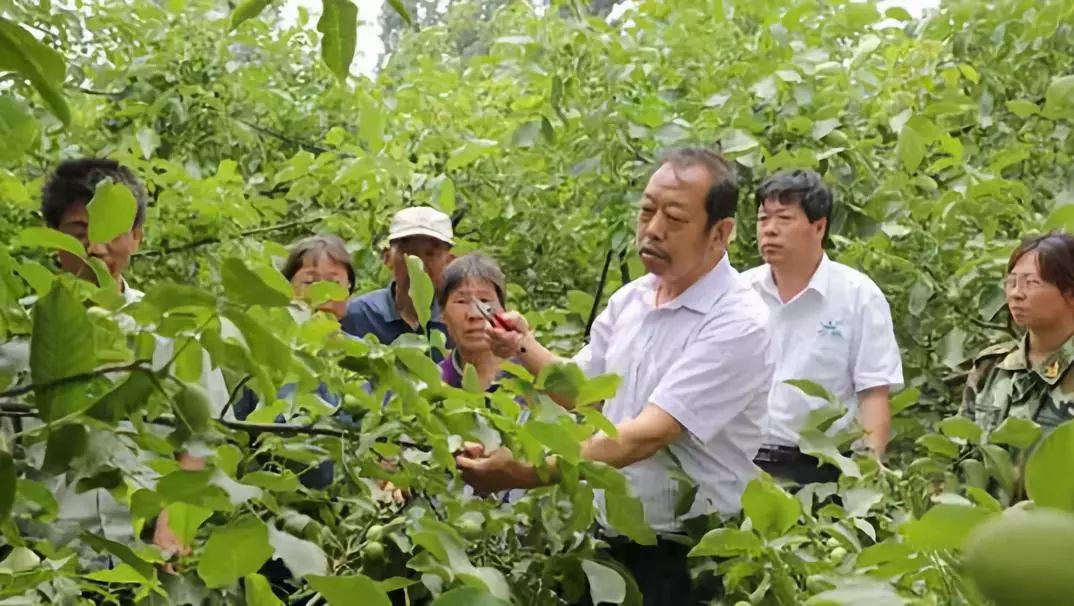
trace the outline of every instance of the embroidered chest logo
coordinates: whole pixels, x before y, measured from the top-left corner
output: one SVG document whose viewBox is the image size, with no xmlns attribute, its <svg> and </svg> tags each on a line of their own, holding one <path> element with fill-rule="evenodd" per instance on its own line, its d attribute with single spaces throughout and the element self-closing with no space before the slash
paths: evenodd
<svg viewBox="0 0 1074 606">
<path fill-rule="evenodd" d="M 1053 363 L 1043 369 L 1043 375 L 1047 380 L 1053 380 L 1058 377 L 1059 373 L 1059 361 L 1054 361 Z"/>
<path fill-rule="evenodd" d="M 821 322 L 817 332 L 817 335 L 821 337 L 826 337 L 843 338 L 844 336 L 840 329 L 842 322 L 837 320 L 829 320 Z"/>
</svg>

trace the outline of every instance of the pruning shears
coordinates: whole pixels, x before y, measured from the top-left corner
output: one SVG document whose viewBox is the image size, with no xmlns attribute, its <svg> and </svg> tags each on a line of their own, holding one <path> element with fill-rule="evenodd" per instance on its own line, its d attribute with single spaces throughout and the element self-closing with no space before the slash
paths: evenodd
<svg viewBox="0 0 1074 606">
<path fill-rule="evenodd" d="M 474 297 L 471 297 L 472 303 L 477 310 L 488 322 L 491 326 L 505 330 L 511 330 L 511 327 L 494 311 L 490 305 L 481 301 Z"/>
</svg>

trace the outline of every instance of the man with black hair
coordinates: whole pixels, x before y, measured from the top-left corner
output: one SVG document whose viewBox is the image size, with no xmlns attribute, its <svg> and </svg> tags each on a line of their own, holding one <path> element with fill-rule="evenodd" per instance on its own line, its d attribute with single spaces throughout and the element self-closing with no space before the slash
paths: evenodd
<svg viewBox="0 0 1074 606">
<path fill-rule="evenodd" d="M 41 213 L 47 226 L 71 236 L 82 243 L 89 257 L 97 258 L 106 266 L 126 305 L 139 301 L 145 295 L 129 285 L 123 275 L 142 240 L 148 197 L 145 187 L 130 169 L 111 159 L 84 158 L 63 161 L 48 178 L 43 188 Z M 112 540 L 127 543 L 135 539 L 129 511 L 107 489 L 99 488 L 81 492 L 60 480 L 52 487 L 59 507 L 56 521 L 48 531 L 72 538 L 84 529 Z M 134 198 L 136 210 L 130 229 L 103 243 L 90 243 L 88 206 L 100 184 L 107 180 L 126 187 Z M 209 395 L 214 418 L 223 408 L 229 395 L 222 373 L 213 366 L 207 353 L 203 351 L 201 385 Z M 29 349 L 26 341 L 14 341 L 0 346 L 0 356 L 8 367 L 21 371 L 29 368 Z M 61 269 L 88 281 L 97 283 L 97 276 L 85 259 L 61 250 L 57 255 Z M 154 542 L 167 552 L 183 548 L 166 523 L 167 517 L 162 511 L 154 530 Z M 162 368 L 173 356 L 173 342 L 158 336 L 152 362 L 153 368 Z M 179 457 L 181 466 L 192 469 L 203 467 L 203 462 L 183 452 Z M 121 311 L 118 317 L 122 325 L 132 319 Z M 44 453 L 34 450 L 30 456 L 40 456 Z M 96 564 L 107 558 L 96 558 Z"/>
<path fill-rule="evenodd" d="M 856 413 L 860 418 L 865 431 L 864 444 L 879 456 L 883 454 L 889 437 L 890 423 L 889 393 L 902 384 L 902 367 L 888 303 L 880 289 L 864 274 L 829 259 L 822 246 L 829 229 L 833 203 L 831 192 L 817 173 L 810 170 L 784 170 L 767 177 L 756 190 L 758 246 L 766 264 L 743 273 L 770 309 L 772 326 L 779 357 L 769 401 L 769 433 L 756 462 L 774 476 L 801 484 L 836 480 L 839 471 L 798 450 L 801 427 L 812 410 L 826 406 L 824 399 L 810 396 L 784 381 L 804 378 L 820 385 L 849 407 L 848 414 L 833 425 L 832 430 L 846 429 Z"/>
<path fill-rule="evenodd" d="M 713 514 L 737 514 L 745 487 L 759 472 L 752 460 L 762 441 L 767 400 L 774 364 L 767 308 L 731 264 L 727 251 L 739 197 L 734 168 L 719 155 L 701 148 L 686 148 L 669 153 L 653 173 L 642 195 L 637 226 L 639 257 L 649 273 L 616 291 L 594 323 L 591 341 L 574 359 L 589 377 L 616 373 L 623 379 L 615 396 L 603 404 L 603 412 L 617 427 L 616 437 L 599 433 L 582 442 L 582 457 L 620 468 L 643 505 L 646 521 L 660 536 L 657 545 L 638 545 L 608 529 L 604 531 L 614 557 L 631 571 L 642 593 L 644 606 L 707 604 L 712 596 L 704 583 L 697 587 L 690 578 L 684 535 L 688 519 Z M 456 460 L 465 480 L 481 493 L 535 486 L 540 482 L 534 468 L 513 458 L 505 448 L 486 454 L 480 447 L 467 448 Z M 508 329 L 487 327 L 494 351 L 502 358 L 515 358 L 535 375 L 560 359 L 539 343 L 520 314 L 507 312 L 503 317 Z M 681 490 L 672 473 L 679 467 L 697 482 L 698 492 L 688 512 L 680 516 L 676 506 Z M 575 402 L 554 394 L 560 404 L 570 409 Z M 548 461 L 554 478 L 555 460 Z"/>
</svg>

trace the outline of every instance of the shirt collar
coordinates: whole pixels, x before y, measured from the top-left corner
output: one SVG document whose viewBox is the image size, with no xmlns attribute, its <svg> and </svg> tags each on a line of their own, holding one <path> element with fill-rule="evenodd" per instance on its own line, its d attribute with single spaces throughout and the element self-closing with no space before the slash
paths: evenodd
<svg viewBox="0 0 1074 606">
<path fill-rule="evenodd" d="M 1028 334 L 1019 341 L 1018 348 L 1001 361 L 1000 367 L 1006 370 L 1031 370 L 1050 385 L 1054 385 L 1070 368 L 1074 360 L 1074 335 L 1069 339 L 1055 352 L 1048 357 L 1037 367 L 1030 368 L 1028 353 Z"/>
<path fill-rule="evenodd" d="M 686 308 L 699 313 L 706 313 L 729 291 L 735 272 L 729 261 L 726 251 L 716 266 L 704 275 L 677 297 L 661 306 L 660 309 L 669 309 Z M 643 296 L 646 302 L 655 307 L 656 303 L 656 296 L 660 283 L 659 277 L 651 274 L 646 277 L 644 284 L 647 289 Z"/>
<path fill-rule="evenodd" d="M 820 262 L 803 291 L 813 290 L 823 297 L 827 296 L 829 289 L 831 278 L 831 270 L 832 262 L 826 253 L 823 253 Z M 773 276 L 771 266 L 766 263 L 761 284 L 762 288 L 770 295 L 780 300 L 778 289 Z M 796 299 L 801 296 L 801 293 L 794 298 Z"/>
<path fill-rule="evenodd" d="M 396 287 L 396 283 L 393 279 L 385 290 L 381 290 L 382 296 L 376 297 L 373 301 L 375 311 L 387 322 L 403 321 L 396 307 L 394 295 Z M 441 311 L 434 295 L 431 311 L 430 322 L 441 322 Z"/>
</svg>

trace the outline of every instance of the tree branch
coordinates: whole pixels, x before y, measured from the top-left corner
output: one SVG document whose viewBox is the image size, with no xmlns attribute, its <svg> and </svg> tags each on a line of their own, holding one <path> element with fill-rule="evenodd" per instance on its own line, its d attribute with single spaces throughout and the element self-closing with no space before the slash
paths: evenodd
<svg viewBox="0 0 1074 606">
<path fill-rule="evenodd" d="M 156 257 L 192 249 L 207 245 L 222 242 L 222 237 L 235 238 L 242 238 L 309 225 L 322 221 L 331 215 L 327 214 L 309 218 L 247 230 L 234 235 L 221 236 L 204 238 L 180 245 L 136 252 L 132 257 Z"/>
<path fill-rule="evenodd" d="M 152 361 L 144 359 L 140 359 L 127 364 L 101 368 L 91 372 L 79 374 L 41 384 L 29 384 L 9 389 L 0 393 L 0 397 L 14 397 L 21 396 L 36 390 L 60 386 L 84 381 L 108 374 L 123 372 L 131 372 L 139 370 L 148 370 L 143 366 Z"/>
</svg>

